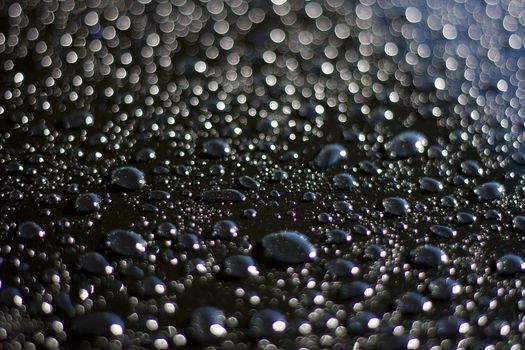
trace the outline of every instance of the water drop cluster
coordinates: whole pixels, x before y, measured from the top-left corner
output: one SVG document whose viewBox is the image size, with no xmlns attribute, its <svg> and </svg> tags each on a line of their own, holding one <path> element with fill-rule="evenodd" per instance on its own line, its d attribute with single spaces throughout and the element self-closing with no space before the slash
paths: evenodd
<svg viewBox="0 0 525 350">
<path fill-rule="evenodd" d="M 522 349 L 525 342 L 525 210 L 525 127 L 525 2 L 517 0 L 395 0 L 199 0 L 77 1 L 0 1 L 0 348 L 5 349 L 461 349 Z"/>
</svg>

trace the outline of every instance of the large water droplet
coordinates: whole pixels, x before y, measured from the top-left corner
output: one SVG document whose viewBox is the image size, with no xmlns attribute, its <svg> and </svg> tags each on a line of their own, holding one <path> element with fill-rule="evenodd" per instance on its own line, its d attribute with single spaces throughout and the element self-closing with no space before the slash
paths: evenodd
<svg viewBox="0 0 525 350">
<path fill-rule="evenodd" d="M 137 168 L 128 166 L 118 168 L 111 173 L 111 183 L 121 189 L 129 191 L 133 191 L 138 190 L 143 188 L 146 182 L 144 173 Z"/>
<path fill-rule="evenodd" d="M 264 309 L 257 312 L 253 316 L 250 321 L 250 332 L 253 336 L 257 337 L 261 337 L 268 338 L 281 335 L 286 331 L 287 325 L 286 319 L 284 315 L 280 312 L 276 310 L 270 309 Z"/>
<path fill-rule="evenodd" d="M 382 204 L 385 211 L 387 213 L 394 216 L 400 216 L 407 215 L 407 214 L 409 210 L 409 206 L 408 202 L 404 199 L 399 197 L 390 197 L 383 199 Z"/>
<path fill-rule="evenodd" d="M 93 114 L 87 111 L 79 111 L 64 116 L 62 119 L 62 125 L 64 129 L 82 129 L 93 125 L 95 120 Z"/>
<path fill-rule="evenodd" d="M 432 305 L 428 299 L 420 294 L 415 292 L 406 292 L 401 298 L 397 300 L 397 306 L 400 312 L 404 314 L 408 314 L 412 315 L 419 314 L 422 312 L 429 311 Z"/>
<path fill-rule="evenodd" d="M 124 323 L 119 316 L 111 312 L 95 311 L 78 317 L 73 320 L 71 326 L 74 332 L 83 337 L 98 336 L 112 337 L 121 335 L 124 333 L 125 327 Z"/>
<path fill-rule="evenodd" d="M 239 178 L 239 182 L 241 185 L 242 186 L 247 189 L 257 189 L 260 187 L 260 183 L 256 180 L 249 176 L 242 176 L 240 177 Z"/>
<path fill-rule="evenodd" d="M 295 231 L 282 231 L 280 232 L 272 233 L 265 236 L 261 241 L 265 256 L 280 263 L 289 264 L 297 264 L 310 261 L 316 258 L 317 254 L 315 247 L 313 246 L 305 235 Z"/>
<path fill-rule="evenodd" d="M 502 197 L 505 193 L 505 189 L 503 185 L 498 182 L 486 182 L 479 186 L 474 189 L 474 193 L 480 201 L 490 201 L 498 199 Z"/>
<path fill-rule="evenodd" d="M 203 142 L 202 147 L 204 154 L 210 157 L 215 158 L 221 158 L 226 157 L 231 154 L 231 148 L 225 141 L 218 139 L 206 140 L 208 141 Z"/>
<path fill-rule="evenodd" d="M 216 190 L 206 191 L 201 194 L 201 201 L 209 203 L 232 202 L 241 202 L 245 200 L 246 196 L 241 192 L 237 190 L 233 189 L 227 189 L 223 190 Z"/>
<path fill-rule="evenodd" d="M 108 233 L 106 237 L 106 245 L 112 252 L 116 253 L 125 257 L 140 257 L 145 252 L 147 244 L 140 234 L 136 233 L 136 232 L 118 229 L 116 229 Z"/>
<path fill-rule="evenodd" d="M 355 179 L 352 175 L 345 173 L 338 173 L 340 174 L 336 174 L 333 178 L 334 187 L 339 190 L 346 191 L 348 191 L 359 185 Z"/>
<path fill-rule="evenodd" d="M 212 236 L 217 237 L 225 239 L 229 239 L 234 238 L 238 236 L 238 227 L 236 223 L 230 220 L 220 220 L 213 225 Z"/>
<path fill-rule="evenodd" d="M 429 245 L 424 245 L 416 248 L 410 252 L 411 260 L 417 265 L 423 267 L 431 268 L 435 268 L 443 264 L 448 262 L 448 258 L 446 254 L 442 250 L 437 247 Z"/>
<path fill-rule="evenodd" d="M 100 197 L 94 193 L 88 193 L 79 195 L 75 201 L 75 208 L 77 212 L 82 213 L 88 213 L 96 211 L 100 209 L 100 205 L 101 201 Z"/>
<path fill-rule="evenodd" d="M 348 156 L 348 153 L 344 146 L 337 144 L 330 144 L 325 146 L 324 146 L 314 159 L 315 166 L 322 170 L 326 170 L 339 162 Z"/>
<path fill-rule="evenodd" d="M 449 300 L 456 295 L 460 293 L 461 288 L 457 281 L 451 278 L 446 278 L 440 277 L 430 282 L 428 287 L 431 298 L 437 300 Z"/>
<path fill-rule="evenodd" d="M 461 163 L 461 169 L 463 173 L 464 174 L 471 177 L 477 177 L 482 176 L 484 172 L 482 167 L 480 166 L 478 162 L 471 160 L 466 160 Z"/>
<path fill-rule="evenodd" d="M 112 273 L 113 269 L 103 255 L 97 252 L 86 252 L 79 257 L 79 265 L 82 270 L 91 274 L 98 275 L 102 275 Z"/>
<path fill-rule="evenodd" d="M 46 234 L 44 230 L 41 226 L 34 222 L 28 221 L 29 222 L 24 222 L 19 225 L 18 230 L 18 236 L 24 239 L 31 240 L 41 238 L 43 238 Z"/>
<path fill-rule="evenodd" d="M 422 177 L 419 181 L 420 188 L 425 192 L 430 193 L 437 193 L 442 191 L 443 189 L 443 185 L 439 180 L 429 177 Z"/>
<path fill-rule="evenodd" d="M 385 144 L 385 148 L 389 157 L 394 158 L 405 158 L 414 156 L 423 153 L 425 149 L 428 144 L 426 137 L 422 134 L 418 132 L 412 131 L 404 131 L 393 138 Z"/>
<path fill-rule="evenodd" d="M 203 343 L 212 342 L 210 343 L 216 342 L 225 337 L 228 333 L 225 324 L 226 317 L 222 311 L 214 307 L 208 306 L 197 308 L 192 312 L 189 326 L 188 327 L 188 333 L 196 340 Z"/>
<path fill-rule="evenodd" d="M 523 272 L 525 268 L 525 263 L 522 258 L 514 254 L 506 254 L 498 259 L 496 263 L 496 269 L 500 275 L 511 275 L 515 274 L 519 272 Z"/>
<path fill-rule="evenodd" d="M 456 236 L 457 235 L 457 231 L 447 226 L 439 225 L 432 225 L 430 228 L 430 232 L 435 235 L 439 237 L 446 238 L 452 238 Z"/>
<path fill-rule="evenodd" d="M 259 273 L 255 260 L 251 257 L 246 255 L 236 255 L 228 257 L 224 260 L 224 272 L 226 276 L 240 279 L 247 278 L 253 276 L 257 276 Z"/>
</svg>

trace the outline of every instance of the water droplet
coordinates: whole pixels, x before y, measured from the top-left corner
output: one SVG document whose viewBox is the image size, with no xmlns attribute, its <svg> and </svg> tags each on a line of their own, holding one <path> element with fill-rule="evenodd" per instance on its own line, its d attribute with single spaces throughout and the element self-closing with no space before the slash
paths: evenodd
<svg viewBox="0 0 525 350">
<path fill-rule="evenodd" d="M 240 177 L 239 178 L 239 182 L 241 185 L 243 187 L 247 189 L 257 189 L 260 187 L 260 183 L 251 177 L 249 176 L 242 176 Z"/>
<path fill-rule="evenodd" d="M 403 295 L 397 301 L 397 306 L 400 312 L 407 314 L 413 315 L 418 314 L 422 312 L 429 311 L 432 305 L 430 301 L 425 297 L 418 293 L 414 292 L 408 292 Z"/>
<path fill-rule="evenodd" d="M 79 265 L 82 270 L 91 274 L 96 275 L 102 275 L 112 273 L 113 269 L 103 255 L 97 252 L 86 252 L 79 257 Z"/>
<path fill-rule="evenodd" d="M 442 191 L 443 189 L 443 185 L 439 180 L 429 177 L 421 177 L 419 181 L 420 188 L 424 191 L 428 193 L 437 193 Z"/>
<path fill-rule="evenodd" d="M 448 258 L 446 254 L 442 250 L 437 247 L 429 245 L 424 245 L 416 248 L 410 252 L 410 255 L 413 263 L 419 266 L 423 267 L 432 268 L 436 268 L 441 265 L 448 262 Z"/>
<path fill-rule="evenodd" d="M 170 239 L 176 237 L 177 233 L 177 227 L 173 223 L 167 222 L 166 222 L 159 224 L 155 232 L 156 235 L 163 238 L 167 238 Z"/>
<path fill-rule="evenodd" d="M 154 149 L 150 148 L 145 148 L 140 150 L 135 154 L 133 160 L 138 163 L 143 163 L 156 159 L 156 153 Z"/>
<path fill-rule="evenodd" d="M 139 190 L 143 188 L 146 182 L 144 173 L 138 169 L 134 167 L 125 166 L 119 168 L 115 170 L 111 173 L 111 183 L 115 186 L 121 189 L 128 191 L 132 191 Z"/>
<path fill-rule="evenodd" d="M 281 335 L 286 331 L 287 327 L 287 323 L 286 319 L 282 313 L 276 310 L 268 309 L 264 309 L 255 313 L 250 320 L 250 332 L 254 337 L 261 338 L 269 338 Z"/>
<path fill-rule="evenodd" d="M 480 201 L 490 201 L 501 198 L 505 193 L 505 189 L 503 185 L 497 182 L 488 182 L 479 186 L 474 189 L 474 193 Z"/>
<path fill-rule="evenodd" d="M 424 153 L 425 149 L 428 144 L 426 137 L 422 134 L 418 132 L 412 131 L 404 131 L 393 138 L 385 144 L 385 148 L 388 155 L 392 158 L 407 158 Z"/>
<path fill-rule="evenodd" d="M 277 262 L 287 264 L 297 264 L 311 261 L 317 257 L 317 253 L 315 247 L 313 246 L 305 235 L 295 231 L 283 231 L 279 232 L 273 233 L 267 235 L 262 239 L 261 243 L 264 250 L 265 257 L 269 258 Z"/>
<path fill-rule="evenodd" d="M 457 231 L 447 226 L 439 225 L 432 225 L 430 228 L 430 232 L 434 235 L 444 238 L 452 238 L 456 236 L 457 235 Z"/>
<path fill-rule="evenodd" d="M 432 299 L 439 300 L 449 300 L 460 293 L 461 288 L 457 281 L 451 278 L 446 278 L 440 277 L 430 282 L 428 287 L 430 296 Z"/>
<path fill-rule="evenodd" d="M 496 263 L 496 268 L 499 274 L 504 276 L 511 275 L 521 272 L 525 269 L 525 263 L 522 258 L 514 254 L 506 254 L 498 259 Z"/>
<path fill-rule="evenodd" d="M 516 164 L 521 165 L 525 165 L 525 152 L 521 151 L 520 151 L 512 154 L 512 159 Z"/>
<path fill-rule="evenodd" d="M 363 253 L 363 259 L 368 260 L 377 260 L 381 258 L 385 258 L 387 254 L 385 250 L 381 247 L 377 245 L 373 244 L 371 244 L 366 247 Z"/>
<path fill-rule="evenodd" d="M 211 203 L 230 202 L 241 202 L 245 200 L 246 196 L 238 190 L 232 189 L 226 189 L 224 190 L 216 190 L 206 191 L 201 194 L 201 198 L 203 202 Z"/>
<path fill-rule="evenodd" d="M 27 221 L 29 222 L 24 222 L 19 225 L 18 230 L 18 236 L 22 238 L 28 240 L 32 240 L 44 237 L 46 233 L 42 227 L 36 223 L 35 222 Z"/>
<path fill-rule="evenodd" d="M 356 315 L 351 315 L 348 319 L 347 324 L 348 324 L 347 328 L 349 333 L 354 335 L 362 335 L 372 331 L 376 329 L 380 324 L 380 319 L 374 313 L 366 311 L 358 311 Z"/>
<path fill-rule="evenodd" d="M 206 140 L 208 141 L 203 142 L 202 147 L 204 154 L 210 157 L 215 158 L 222 158 L 226 157 L 230 155 L 232 151 L 230 146 L 224 141 L 219 139 Z"/>
<path fill-rule="evenodd" d="M 339 299 L 344 300 L 361 300 L 365 297 L 369 297 L 373 295 L 373 290 L 367 282 L 361 281 L 352 281 L 343 284 L 339 289 L 337 293 Z"/>
<path fill-rule="evenodd" d="M 408 202 L 404 199 L 399 197 L 389 197 L 384 199 L 383 198 L 382 204 L 385 211 L 387 213 L 394 216 L 402 216 L 407 215 L 409 210 L 409 206 Z"/>
<path fill-rule="evenodd" d="M 101 336 L 108 337 L 112 337 L 121 335 L 125 332 L 125 327 L 124 323 L 120 317 L 112 312 L 100 311 L 96 311 L 78 317 L 73 320 L 71 326 L 74 332 L 83 337 Z"/>
<path fill-rule="evenodd" d="M 347 259 L 337 258 L 339 259 L 334 259 L 326 262 L 325 267 L 326 271 L 336 277 L 346 277 L 354 273 L 357 268 L 354 263 Z"/>
<path fill-rule="evenodd" d="M 512 221 L 513 227 L 515 229 L 521 232 L 525 232 L 525 216 L 517 215 L 519 216 L 515 216 Z"/>
<path fill-rule="evenodd" d="M 14 287 L 4 286 L 4 287 L 0 288 L 0 305 L 5 305 L 11 307 L 15 307 L 23 305 L 23 296 L 21 293 L 18 288 Z"/>
<path fill-rule="evenodd" d="M 359 185 L 352 175 L 344 173 L 338 173 L 340 174 L 336 174 L 333 178 L 333 182 L 336 189 L 344 191 L 348 191 L 353 189 L 355 187 Z"/>
<path fill-rule="evenodd" d="M 326 232 L 327 243 L 341 244 L 344 243 L 351 241 L 352 238 L 349 232 L 339 229 L 336 229 Z"/>
<path fill-rule="evenodd" d="M 480 166 L 478 162 L 471 160 L 466 160 L 461 163 L 461 169 L 463 173 L 464 174 L 471 177 L 477 177 L 482 176 L 484 172 L 482 167 Z"/>
<path fill-rule="evenodd" d="M 189 326 L 188 327 L 188 333 L 197 341 L 202 343 L 217 342 L 226 336 L 228 332 L 225 325 L 226 318 L 223 312 L 215 307 L 207 306 L 197 308 L 192 312 Z"/>
<path fill-rule="evenodd" d="M 93 125 L 95 120 L 93 114 L 87 111 L 79 111 L 64 116 L 62 119 L 62 125 L 64 129 L 83 129 Z"/>
<path fill-rule="evenodd" d="M 456 216 L 456 218 L 457 222 L 461 224 L 468 225 L 475 223 L 477 221 L 477 217 L 474 214 L 466 212 L 458 212 Z"/>
<path fill-rule="evenodd" d="M 122 256 L 127 257 L 141 257 L 146 249 L 146 243 L 142 236 L 135 232 L 125 230 L 117 229 L 108 233 L 106 237 L 106 246 L 113 252 Z"/>
<path fill-rule="evenodd" d="M 75 210 L 80 213 L 88 213 L 96 211 L 100 209 L 101 198 L 97 194 L 93 193 L 80 194 L 75 201 Z"/>
<path fill-rule="evenodd" d="M 229 239 L 237 237 L 239 229 L 236 223 L 230 220 L 220 220 L 213 225 L 213 231 L 212 233 L 214 237 L 217 237 L 225 239 Z"/>
<path fill-rule="evenodd" d="M 314 163 L 316 167 L 322 170 L 326 170 L 340 162 L 343 159 L 347 158 L 348 154 L 346 148 L 339 144 L 330 144 L 325 146 L 324 146 L 315 158 Z"/>
<path fill-rule="evenodd" d="M 196 250 L 200 248 L 200 244 L 198 236 L 192 233 L 184 233 L 178 237 L 177 243 L 177 247 L 181 249 L 192 250 Z"/>
<path fill-rule="evenodd" d="M 224 260 L 224 272 L 227 277 L 242 279 L 246 278 L 259 275 L 256 262 L 252 257 L 244 255 L 236 255 L 228 257 Z"/>
</svg>

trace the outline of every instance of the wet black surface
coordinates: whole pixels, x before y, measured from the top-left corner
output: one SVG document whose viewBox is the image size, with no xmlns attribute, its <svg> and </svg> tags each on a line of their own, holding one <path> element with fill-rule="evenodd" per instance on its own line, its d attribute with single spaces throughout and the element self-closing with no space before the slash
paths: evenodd
<svg viewBox="0 0 525 350">
<path fill-rule="evenodd" d="M 523 137 L 525 6 L 519 1 L 382 1 L 243 1 L 133 1 L 0 2 L 0 241 L 0 339 L 3 349 L 112 348 L 320 349 L 324 348 L 409 349 L 521 349 L 525 340 L 524 233 L 523 188 L 525 183 Z"/>
</svg>

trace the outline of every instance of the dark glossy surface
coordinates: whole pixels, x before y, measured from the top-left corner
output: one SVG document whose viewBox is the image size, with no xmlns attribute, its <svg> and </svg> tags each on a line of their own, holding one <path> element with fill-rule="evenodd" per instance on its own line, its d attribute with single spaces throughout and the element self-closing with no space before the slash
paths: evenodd
<svg viewBox="0 0 525 350">
<path fill-rule="evenodd" d="M 524 343 L 525 292 L 524 281 L 524 132 L 525 78 L 523 2 L 514 0 L 342 1 L 142 0 L 122 2 L 92 1 L 0 2 L 0 344 L 2 349 L 183 348 L 200 349 L 341 349 L 352 348 L 377 349 L 520 349 Z"/>
</svg>

